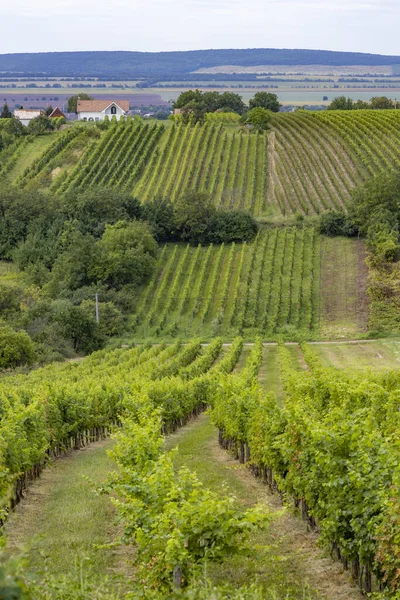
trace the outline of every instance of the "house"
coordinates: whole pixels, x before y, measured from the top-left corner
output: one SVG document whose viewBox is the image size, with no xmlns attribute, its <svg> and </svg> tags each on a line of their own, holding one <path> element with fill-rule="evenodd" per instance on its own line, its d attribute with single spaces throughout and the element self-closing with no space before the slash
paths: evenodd
<svg viewBox="0 0 400 600">
<path fill-rule="evenodd" d="M 24 110 L 26 109 L 18 109 L 14 110 L 14 117 L 20 120 L 23 125 L 28 126 L 31 120 L 45 114 L 42 110 L 36 109 Z"/>
<path fill-rule="evenodd" d="M 129 110 L 129 100 L 120 100 L 116 101 L 106 100 L 78 100 L 77 108 L 78 120 L 91 121 L 103 121 L 106 115 L 111 119 L 114 115 L 118 121 L 122 116 L 126 116 Z"/>
<path fill-rule="evenodd" d="M 66 118 L 65 114 L 57 107 L 56 107 L 49 116 L 49 118 Z"/>
</svg>

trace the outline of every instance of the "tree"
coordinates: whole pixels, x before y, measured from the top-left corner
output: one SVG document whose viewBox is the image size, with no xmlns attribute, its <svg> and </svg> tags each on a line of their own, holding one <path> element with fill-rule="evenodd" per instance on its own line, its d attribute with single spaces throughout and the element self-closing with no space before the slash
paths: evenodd
<svg viewBox="0 0 400 600">
<path fill-rule="evenodd" d="M 53 111 L 53 107 L 51 105 L 47 107 L 45 113 L 46 116 L 49 117 Z"/>
<path fill-rule="evenodd" d="M 164 242 L 172 240 L 176 237 L 176 226 L 174 206 L 170 200 L 165 198 L 156 198 L 151 201 L 144 204 L 142 208 L 142 218 L 149 222 L 152 233 L 155 238 L 158 242 Z"/>
<path fill-rule="evenodd" d="M 89 275 L 94 281 L 106 284 L 117 288 L 126 284 L 141 285 L 152 273 L 155 266 L 155 259 L 158 247 L 146 223 L 135 221 L 129 223 L 121 221 L 113 225 L 107 225 L 103 236 L 94 246 L 91 265 L 89 269 Z"/>
<path fill-rule="evenodd" d="M 181 109 L 184 117 L 184 121 L 198 122 L 197 121 L 203 122 L 205 114 L 210 112 L 223 111 L 234 112 L 241 115 L 245 112 L 246 107 L 240 95 L 230 92 L 221 93 L 214 91 L 203 92 L 197 89 L 183 92 L 174 103 L 172 107 Z"/>
<path fill-rule="evenodd" d="M 0 369 L 14 368 L 20 365 L 29 365 L 33 363 L 36 357 L 34 343 L 25 331 L 16 332 L 8 325 L 2 324 L 0 327 Z"/>
<path fill-rule="evenodd" d="M 357 101 L 353 103 L 353 108 L 354 110 L 369 109 L 371 108 L 370 104 L 368 102 L 361 100 L 357 100 Z"/>
<path fill-rule="evenodd" d="M 241 115 L 245 112 L 246 106 L 243 101 L 241 95 L 231 92 L 225 92 L 220 95 L 218 109 L 227 112 L 234 112 Z"/>
<path fill-rule="evenodd" d="M 256 93 L 252 99 L 250 99 L 249 104 L 250 109 L 252 109 L 260 107 L 268 110 L 274 112 L 279 112 L 281 107 L 277 95 L 272 93 L 262 92 L 261 91 Z"/>
<path fill-rule="evenodd" d="M 255 237 L 258 229 L 257 223 L 250 214 L 240 211 L 216 211 L 214 215 L 209 219 L 208 243 L 226 243 L 250 241 Z"/>
<path fill-rule="evenodd" d="M 89 315 L 86 309 L 79 306 L 75 306 L 67 300 L 54 302 L 54 321 L 58 326 L 61 334 L 65 339 L 70 340 L 76 352 L 91 352 L 100 348 L 104 345 L 105 340 L 105 336 L 96 320 L 94 315 Z"/>
<path fill-rule="evenodd" d="M 67 248 L 57 256 L 54 262 L 49 283 L 46 286 L 46 290 L 52 297 L 56 297 L 64 290 L 72 291 L 89 284 L 90 280 L 88 276 L 88 271 L 91 263 L 93 250 L 95 242 L 94 238 L 88 234 L 83 234 L 79 231 L 74 231 L 69 237 L 69 244 Z"/>
<path fill-rule="evenodd" d="M 351 98 L 347 98 L 344 96 L 339 96 L 341 97 L 336 97 L 327 108 L 327 110 L 352 110 L 353 108 L 353 102 Z"/>
<path fill-rule="evenodd" d="M 255 128 L 260 131 L 265 130 L 269 128 L 269 124 L 273 115 L 272 111 L 266 109 L 261 107 L 256 107 L 249 111 L 244 116 L 244 123 L 251 125 Z"/>
<path fill-rule="evenodd" d="M 183 241 L 188 241 L 192 244 L 207 243 L 208 239 L 209 221 L 214 214 L 216 210 L 207 194 L 194 191 L 188 191 L 176 201 L 175 208 L 176 225 L 180 236 Z"/>
<path fill-rule="evenodd" d="M 372 97 L 370 100 L 370 107 L 373 109 L 379 109 L 377 110 L 386 109 L 393 109 L 394 107 L 394 102 L 390 99 L 384 96 L 380 96 L 382 97 Z"/>
<path fill-rule="evenodd" d="M 181 93 L 177 99 L 173 104 L 173 108 L 176 109 L 183 108 L 188 104 L 192 102 L 199 102 L 202 98 L 202 92 L 197 89 L 195 90 L 188 90 Z"/>
<path fill-rule="evenodd" d="M 21 122 L 19 119 L 13 117 L 7 121 L 2 129 L 3 132 L 12 136 L 17 137 L 23 136 L 26 133 L 27 129 Z"/>
<path fill-rule="evenodd" d="M 53 120 L 48 117 L 49 116 L 41 115 L 29 121 L 28 129 L 35 135 L 40 135 L 45 133 L 54 129 L 54 125 Z"/>
<path fill-rule="evenodd" d="M 77 107 L 78 99 L 83 100 L 93 100 L 93 97 L 85 93 L 80 93 L 79 95 L 75 95 L 68 98 L 67 103 L 67 111 L 70 113 L 77 113 Z"/>
<path fill-rule="evenodd" d="M 115 188 L 91 187 L 78 194 L 74 191 L 65 195 L 63 199 L 63 211 L 67 218 L 73 220 L 78 220 L 80 223 L 80 228 L 83 233 L 88 233 L 96 237 L 100 237 L 104 232 L 106 224 L 113 224 L 119 221 L 126 221 L 140 218 L 142 209 L 139 200 L 127 192 Z"/>
<path fill-rule="evenodd" d="M 3 107 L 2 111 L 0 115 L 0 118 L 5 119 L 13 118 L 11 117 L 13 116 L 8 106 L 6 102 Z"/>
</svg>

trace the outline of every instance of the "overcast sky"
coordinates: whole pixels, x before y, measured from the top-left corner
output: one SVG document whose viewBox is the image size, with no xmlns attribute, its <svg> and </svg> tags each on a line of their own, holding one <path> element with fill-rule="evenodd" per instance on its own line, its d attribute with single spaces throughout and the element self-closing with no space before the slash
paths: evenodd
<svg viewBox="0 0 400 600">
<path fill-rule="evenodd" d="M 0 53 L 87 50 L 132 50 L 149 51 L 218 48 L 244 48 L 253 47 L 302 48 L 356 51 L 400 55 L 399 27 L 400 23 L 400 0 L 34 0 L 0 1 Z"/>
</svg>

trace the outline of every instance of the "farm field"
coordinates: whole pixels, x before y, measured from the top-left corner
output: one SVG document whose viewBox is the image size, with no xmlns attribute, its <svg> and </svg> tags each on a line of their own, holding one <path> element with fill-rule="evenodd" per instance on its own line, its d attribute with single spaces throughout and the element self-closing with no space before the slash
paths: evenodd
<svg viewBox="0 0 400 600">
<path fill-rule="evenodd" d="M 98 137 L 88 137 L 79 151 L 68 154 L 66 147 L 78 143 L 69 129 L 56 134 L 54 144 L 45 136 L 42 156 L 38 155 L 38 147 L 30 154 L 28 147 L 17 148 L 12 158 L 12 150 L 7 149 L 13 169 L 3 172 L 7 182 L 49 188 L 59 194 L 71 189 L 80 190 L 96 185 L 119 187 L 130 192 L 144 202 L 161 195 L 174 199 L 187 190 L 195 189 L 209 194 L 217 206 L 244 209 L 265 220 L 279 222 L 294 215 L 312 216 L 330 208 L 342 208 L 355 187 L 376 174 L 397 167 L 400 157 L 400 111 L 361 111 L 279 114 L 274 116 L 269 133 L 251 133 L 239 126 L 210 123 L 190 127 L 152 122 L 139 124 L 132 120 L 113 126 Z"/>
</svg>

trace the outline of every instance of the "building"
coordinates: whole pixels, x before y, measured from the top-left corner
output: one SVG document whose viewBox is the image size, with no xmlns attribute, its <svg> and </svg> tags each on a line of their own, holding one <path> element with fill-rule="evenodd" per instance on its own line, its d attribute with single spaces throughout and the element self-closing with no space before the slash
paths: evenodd
<svg viewBox="0 0 400 600">
<path fill-rule="evenodd" d="M 57 107 L 56 107 L 49 116 L 49 118 L 66 118 L 64 113 Z"/>
<path fill-rule="evenodd" d="M 42 110 L 36 109 L 31 109 L 27 110 L 23 109 L 18 109 L 14 110 L 14 117 L 20 120 L 22 124 L 26 126 L 29 125 L 30 121 L 35 118 L 36 118 L 45 114 Z"/>
<path fill-rule="evenodd" d="M 126 116 L 129 110 L 129 100 L 120 100 L 116 101 L 106 100 L 78 100 L 77 108 L 78 120 L 91 121 L 103 121 L 106 115 L 111 119 L 114 115 L 118 121 L 122 116 Z"/>
</svg>

